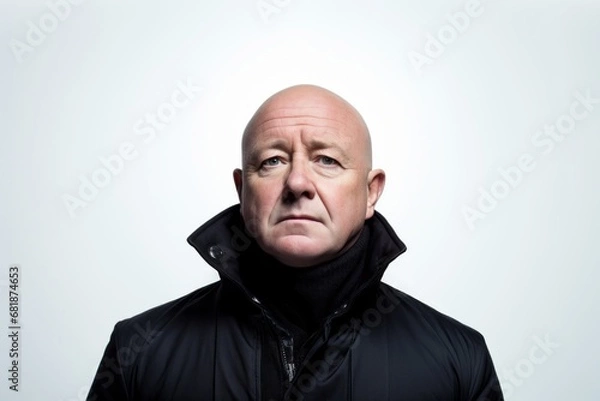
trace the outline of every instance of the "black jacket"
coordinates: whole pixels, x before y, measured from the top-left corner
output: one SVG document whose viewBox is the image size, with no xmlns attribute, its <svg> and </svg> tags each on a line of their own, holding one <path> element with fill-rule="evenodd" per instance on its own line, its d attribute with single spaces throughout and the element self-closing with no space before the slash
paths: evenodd
<svg viewBox="0 0 600 401">
<path fill-rule="evenodd" d="M 331 314 L 320 329 L 310 339 L 310 347 L 300 366 L 289 360 L 293 352 L 289 334 L 243 283 L 240 274 L 240 260 L 252 242 L 246 233 L 236 205 L 217 215 L 193 233 L 188 239 L 204 259 L 219 272 L 221 280 L 167 303 L 116 324 L 88 396 L 87 401 L 121 400 L 126 401 L 240 400 L 371 401 L 499 401 L 503 398 L 490 355 L 481 334 L 400 291 L 381 282 L 381 278 L 389 263 L 407 249 L 384 218 L 377 212 L 368 222 L 371 231 L 367 261 L 372 274 L 346 304 Z"/>
</svg>

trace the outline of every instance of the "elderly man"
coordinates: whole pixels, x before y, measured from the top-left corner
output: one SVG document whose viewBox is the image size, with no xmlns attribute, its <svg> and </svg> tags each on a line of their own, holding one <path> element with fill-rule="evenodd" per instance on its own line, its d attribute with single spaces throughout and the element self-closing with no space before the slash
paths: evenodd
<svg viewBox="0 0 600 401">
<path fill-rule="evenodd" d="M 360 114 L 345 100 L 320 86 L 300 85 L 279 91 L 264 102 L 249 122 L 242 138 L 242 168 L 232 173 L 241 204 L 226 209 L 195 231 L 187 240 L 220 275 L 220 280 L 181 298 L 116 324 L 87 400 L 307 400 L 495 401 L 503 398 L 488 349 L 481 334 L 380 281 L 389 263 L 407 249 L 381 214 L 374 210 L 385 184 L 385 172 L 372 168 L 370 134 Z"/>
</svg>

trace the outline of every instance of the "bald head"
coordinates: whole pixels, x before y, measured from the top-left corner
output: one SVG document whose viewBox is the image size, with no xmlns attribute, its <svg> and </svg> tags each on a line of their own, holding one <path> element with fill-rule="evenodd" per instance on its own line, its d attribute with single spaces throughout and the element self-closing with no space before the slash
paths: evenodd
<svg viewBox="0 0 600 401">
<path fill-rule="evenodd" d="M 276 128 L 278 124 L 278 119 L 290 121 L 294 124 L 300 124 L 302 121 L 292 121 L 295 117 L 304 119 L 308 124 L 319 119 L 326 119 L 343 121 L 347 129 L 348 137 L 339 139 L 353 141 L 357 147 L 362 150 L 365 161 L 365 166 L 370 170 L 372 162 L 372 151 L 371 140 L 368 128 L 362 116 L 350 103 L 335 93 L 320 86 L 303 84 L 286 88 L 270 96 L 256 111 L 245 128 L 242 139 L 242 164 L 246 165 L 247 159 L 255 134 L 267 126 Z"/>
</svg>

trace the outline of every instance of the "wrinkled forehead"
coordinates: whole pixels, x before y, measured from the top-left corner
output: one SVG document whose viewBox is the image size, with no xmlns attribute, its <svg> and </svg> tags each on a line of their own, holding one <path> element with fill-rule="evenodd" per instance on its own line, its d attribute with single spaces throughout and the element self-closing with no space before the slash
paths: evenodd
<svg viewBox="0 0 600 401">
<path fill-rule="evenodd" d="M 283 129 L 296 127 L 300 128 L 304 127 L 311 128 L 323 132 L 337 133 L 341 135 L 345 135 L 349 137 L 360 136 L 361 132 L 361 127 L 357 124 L 354 116 L 347 112 L 342 111 L 330 110 L 315 106 L 308 106 L 304 107 L 284 107 L 266 110 L 257 117 L 247 131 L 248 138 L 260 136 L 260 134 L 276 131 Z"/>
</svg>

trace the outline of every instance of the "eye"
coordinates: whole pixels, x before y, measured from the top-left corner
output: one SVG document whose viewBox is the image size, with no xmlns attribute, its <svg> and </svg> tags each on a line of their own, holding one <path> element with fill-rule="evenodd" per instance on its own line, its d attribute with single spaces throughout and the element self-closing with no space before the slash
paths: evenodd
<svg viewBox="0 0 600 401">
<path fill-rule="evenodd" d="M 324 156 L 324 155 L 318 157 L 318 161 L 324 165 L 328 166 L 332 166 L 339 165 L 339 163 L 334 159 L 328 156 Z"/>
<path fill-rule="evenodd" d="M 272 157 L 265 160 L 261 163 L 261 167 L 273 167 L 279 165 L 281 161 L 280 157 L 279 157 L 275 156 L 277 157 Z"/>
</svg>

